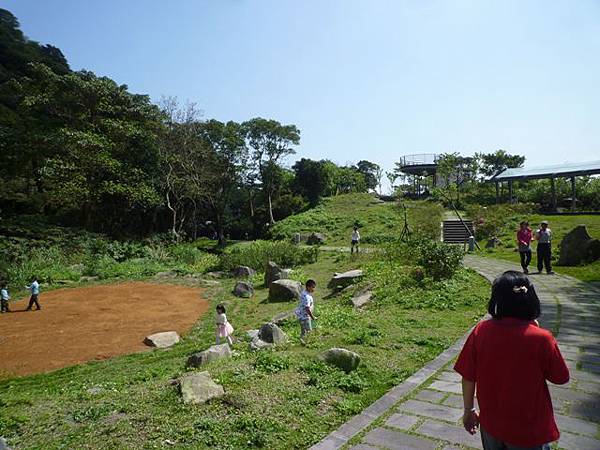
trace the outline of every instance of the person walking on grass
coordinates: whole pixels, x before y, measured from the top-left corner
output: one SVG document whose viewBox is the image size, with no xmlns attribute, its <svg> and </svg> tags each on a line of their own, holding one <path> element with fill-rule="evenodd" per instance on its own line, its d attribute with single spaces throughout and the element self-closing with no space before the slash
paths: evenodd
<svg viewBox="0 0 600 450">
<path fill-rule="evenodd" d="M 557 440 L 560 434 L 556 424 L 547 383 L 564 384 L 569 381 L 569 372 L 556 341 L 550 332 L 539 327 L 537 320 L 541 313 L 541 305 L 533 285 L 525 274 L 515 271 L 506 271 L 494 281 L 488 311 L 492 318 L 479 323 L 470 334 L 453 368 L 462 376 L 462 385 L 464 408 L 463 425 L 467 432 L 474 435 L 479 426 L 484 450 L 550 450 L 549 443 Z M 474 391 L 477 390 L 478 412 L 474 404 Z"/>
<path fill-rule="evenodd" d="M 522 221 L 520 224 L 520 228 L 517 233 L 518 250 L 519 252 L 521 265 L 525 274 L 529 274 L 528 267 L 532 258 L 531 246 L 530 245 L 533 235 L 532 231 L 527 221 Z"/>
<path fill-rule="evenodd" d="M 535 234 L 535 238 L 538 242 L 537 249 L 537 263 L 538 273 L 542 273 L 544 265 L 548 274 L 554 274 L 551 261 L 552 256 L 551 245 L 552 233 L 548 225 L 548 221 L 545 220 L 541 222 L 540 227 Z"/>
<path fill-rule="evenodd" d="M 6 282 L 2 282 L 1 284 L 0 295 L 0 312 L 2 313 L 6 312 L 10 312 L 10 310 L 8 306 L 8 304 L 10 297 L 7 284 Z"/>
<path fill-rule="evenodd" d="M 312 329 L 312 321 L 316 320 L 313 313 L 314 309 L 314 300 L 312 294 L 316 288 L 316 280 L 310 279 L 305 282 L 305 287 L 300 296 L 299 304 L 296 310 L 296 315 L 299 321 L 300 327 L 300 339 L 303 340 L 307 333 L 309 333 Z"/>
<path fill-rule="evenodd" d="M 222 304 L 216 305 L 216 313 L 215 317 L 216 327 L 216 344 L 219 345 L 221 338 L 226 338 L 227 342 L 231 347 L 233 344 L 232 335 L 234 331 L 232 325 L 228 321 L 226 315 L 226 307 Z"/>
<path fill-rule="evenodd" d="M 30 290 L 31 294 L 28 306 L 25 310 L 30 311 L 33 305 L 35 304 L 37 310 L 40 310 L 41 308 L 39 301 L 40 286 L 37 277 L 33 276 L 30 286 L 26 286 L 26 289 Z"/>
<path fill-rule="evenodd" d="M 354 253 L 355 247 L 357 254 L 359 251 L 360 238 L 360 234 L 357 226 L 353 226 L 353 231 L 351 237 L 351 253 Z"/>
</svg>

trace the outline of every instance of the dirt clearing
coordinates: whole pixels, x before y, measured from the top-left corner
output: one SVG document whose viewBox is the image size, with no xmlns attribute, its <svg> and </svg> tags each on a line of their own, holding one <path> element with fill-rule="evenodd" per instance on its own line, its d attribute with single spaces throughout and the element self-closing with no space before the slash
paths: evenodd
<svg viewBox="0 0 600 450">
<path fill-rule="evenodd" d="M 11 313 L 0 314 L 0 372 L 18 375 L 24 375 L 49 371 L 76 364 L 150 349 L 142 343 L 146 335 L 162 331 L 177 331 L 180 335 L 188 331 L 208 307 L 208 302 L 201 298 L 201 289 L 172 285 L 137 282 L 54 290 L 40 293 L 41 311 L 24 311 L 29 299 L 10 303 Z"/>
</svg>

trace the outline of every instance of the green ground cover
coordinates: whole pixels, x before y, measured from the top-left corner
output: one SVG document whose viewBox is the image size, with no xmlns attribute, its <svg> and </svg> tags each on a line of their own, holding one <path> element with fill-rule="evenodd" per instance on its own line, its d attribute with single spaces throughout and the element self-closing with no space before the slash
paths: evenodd
<svg viewBox="0 0 600 450">
<path fill-rule="evenodd" d="M 298 325 L 293 320 L 282 326 L 291 337 L 290 343 L 273 351 L 257 354 L 248 352 L 246 342 L 237 342 L 235 358 L 213 363 L 205 368 L 226 388 L 226 398 L 200 406 L 185 406 L 181 402 L 176 389 L 169 381 L 184 373 L 187 355 L 212 345 L 214 337 L 212 308 L 219 302 L 227 303 L 229 316 L 240 338 L 247 329 L 255 328 L 275 314 L 295 307 L 294 303 L 268 303 L 266 290 L 259 287 L 253 299 L 238 299 L 229 294 L 235 280 L 224 279 L 222 286 L 206 293 L 211 300 L 211 310 L 178 345 L 169 351 L 156 350 L 68 368 L 47 374 L 0 381 L 0 433 L 18 448 L 156 448 L 164 446 L 167 440 L 175 444 L 174 448 L 306 448 L 424 365 L 463 334 L 482 314 L 489 288 L 486 282 L 471 272 L 462 269 L 452 280 L 436 282 L 427 279 L 417 284 L 401 263 L 385 263 L 385 273 L 373 255 L 329 254 L 321 255 L 318 262 L 304 266 L 295 273 L 298 278 L 315 277 L 319 285 L 316 295 L 318 327 L 305 346 L 300 344 Z M 324 286 L 334 271 L 357 267 L 364 266 L 375 286 L 376 300 L 363 311 L 352 309 L 348 294 L 332 297 Z M 341 346 L 358 352 L 364 358 L 361 368 L 349 375 L 325 365 L 316 358 L 319 353 L 333 346 Z"/>
<path fill-rule="evenodd" d="M 590 264 L 570 267 L 556 265 L 559 254 L 559 244 L 563 237 L 576 226 L 581 224 L 586 225 L 589 233 L 592 237 L 600 238 L 600 215 L 557 216 L 553 215 L 549 216 L 523 213 L 519 214 L 510 214 L 504 218 L 503 225 L 498 228 L 497 236 L 502 242 L 499 247 L 492 249 L 485 249 L 486 239 L 480 239 L 479 244 L 483 250 L 481 255 L 513 261 L 519 264 L 519 257 L 516 247 L 516 232 L 522 220 L 528 220 L 533 230 L 539 227 L 539 223 L 543 220 L 549 220 L 549 226 L 553 232 L 553 259 L 555 271 L 559 273 L 569 275 L 584 281 L 600 281 L 600 260 Z M 532 269 L 536 270 L 535 242 L 533 249 Z"/>
</svg>

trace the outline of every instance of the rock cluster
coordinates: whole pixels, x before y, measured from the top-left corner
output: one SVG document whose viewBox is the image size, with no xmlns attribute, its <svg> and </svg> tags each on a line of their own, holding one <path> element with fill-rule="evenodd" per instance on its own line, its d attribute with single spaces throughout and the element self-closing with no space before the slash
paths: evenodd
<svg viewBox="0 0 600 450">
<path fill-rule="evenodd" d="M 279 267 L 275 262 L 269 261 L 266 265 L 265 269 L 264 282 L 265 287 L 270 288 L 271 284 L 275 281 L 283 279 L 288 279 L 291 271 L 288 269 L 283 269 Z"/>
</svg>

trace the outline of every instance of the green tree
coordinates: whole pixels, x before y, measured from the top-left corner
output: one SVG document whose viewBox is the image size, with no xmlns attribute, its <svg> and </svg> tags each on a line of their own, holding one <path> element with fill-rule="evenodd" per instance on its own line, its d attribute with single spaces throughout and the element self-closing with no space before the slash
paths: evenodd
<svg viewBox="0 0 600 450">
<path fill-rule="evenodd" d="M 243 123 L 248 146 L 252 149 L 252 160 L 254 168 L 261 182 L 263 191 L 268 202 L 269 223 L 274 223 L 273 210 L 273 196 L 275 192 L 280 161 L 287 156 L 295 153 L 292 145 L 298 145 L 300 140 L 300 132 L 295 125 L 283 125 L 277 121 L 260 118 L 255 118 Z"/>
<path fill-rule="evenodd" d="M 334 179 L 337 166 L 331 167 L 331 162 L 324 160 L 319 161 L 303 158 L 291 166 L 295 174 L 294 185 L 296 191 L 306 198 L 311 205 L 315 205 L 320 198 L 331 194 L 331 189 Z"/>
<path fill-rule="evenodd" d="M 514 168 L 521 167 L 525 161 L 525 157 L 520 155 L 512 155 L 502 150 L 497 150 L 496 152 L 487 154 L 483 153 L 478 153 L 474 156 L 478 162 L 481 173 L 488 177 L 493 175 L 508 168 Z"/>
<path fill-rule="evenodd" d="M 381 169 L 379 165 L 375 163 L 365 160 L 360 160 L 356 166 L 358 171 L 363 175 L 367 189 L 371 190 L 376 191 L 379 183 L 380 178 L 379 173 Z"/>
</svg>

